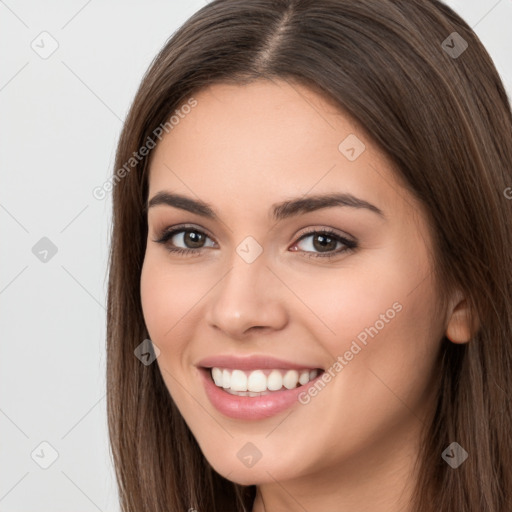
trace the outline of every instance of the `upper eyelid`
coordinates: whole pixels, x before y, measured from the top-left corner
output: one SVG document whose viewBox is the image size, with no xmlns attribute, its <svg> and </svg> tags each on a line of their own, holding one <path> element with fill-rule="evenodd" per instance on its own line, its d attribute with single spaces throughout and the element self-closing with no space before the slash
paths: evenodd
<svg viewBox="0 0 512 512">
<path fill-rule="evenodd" d="M 347 233 L 341 232 L 333 228 L 308 228 L 300 235 L 298 235 L 300 239 L 306 236 L 318 233 L 326 233 L 337 236 L 341 238 L 349 239 L 355 241 L 355 238 Z"/>
<path fill-rule="evenodd" d="M 202 227 L 198 227 L 194 225 L 189 225 L 187 224 L 183 225 L 177 224 L 179 225 L 165 227 L 159 230 L 155 230 L 158 237 L 164 236 L 167 234 L 171 233 L 175 234 L 182 231 L 197 231 L 205 234 L 213 240 L 215 241 L 215 239 L 208 230 Z"/>
<path fill-rule="evenodd" d="M 357 244 L 357 240 L 350 234 L 342 232 L 340 233 L 333 228 L 327 227 L 319 227 L 315 228 L 306 228 L 306 231 L 295 237 L 295 244 L 304 238 L 319 233 L 324 233 L 326 232 L 341 239 L 345 239 Z M 218 244 L 217 240 L 204 228 L 188 224 L 182 225 L 178 225 L 162 229 L 158 236 L 158 240 L 170 234 L 169 238 L 183 231 L 197 231 L 203 233 L 217 244 Z M 201 248 L 196 249 L 189 249 L 192 250 L 200 250 Z"/>
</svg>

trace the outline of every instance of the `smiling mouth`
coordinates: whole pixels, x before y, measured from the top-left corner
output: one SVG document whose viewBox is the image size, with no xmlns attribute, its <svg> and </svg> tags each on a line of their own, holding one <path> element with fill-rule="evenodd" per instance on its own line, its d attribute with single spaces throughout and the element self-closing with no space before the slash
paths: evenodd
<svg viewBox="0 0 512 512">
<path fill-rule="evenodd" d="M 215 385 L 228 393 L 233 395 L 254 397 L 266 395 L 281 391 L 291 390 L 305 385 L 319 376 L 324 370 L 319 368 L 303 369 L 267 369 L 245 370 L 215 367 L 204 368 L 209 374 Z"/>
</svg>

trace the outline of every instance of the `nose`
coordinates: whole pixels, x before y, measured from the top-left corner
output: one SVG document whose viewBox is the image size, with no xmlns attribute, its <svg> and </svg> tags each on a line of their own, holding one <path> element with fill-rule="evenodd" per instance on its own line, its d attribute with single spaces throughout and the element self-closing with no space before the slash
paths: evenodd
<svg viewBox="0 0 512 512">
<path fill-rule="evenodd" d="M 211 327 L 218 329 L 231 338 L 242 339 L 254 332 L 261 336 L 262 331 L 271 331 L 283 329 L 288 322 L 287 308 L 285 307 L 286 291 L 282 283 L 267 266 L 267 260 L 261 256 L 249 264 L 236 255 L 231 261 L 231 268 L 224 277 L 214 288 L 209 296 L 206 320 Z"/>
</svg>

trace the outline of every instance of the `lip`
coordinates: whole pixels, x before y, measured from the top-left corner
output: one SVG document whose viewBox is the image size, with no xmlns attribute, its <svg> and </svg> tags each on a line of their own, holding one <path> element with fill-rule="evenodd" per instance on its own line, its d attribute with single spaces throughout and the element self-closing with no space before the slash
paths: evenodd
<svg viewBox="0 0 512 512">
<path fill-rule="evenodd" d="M 216 367 L 230 369 L 250 370 L 265 369 L 294 369 L 298 370 L 307 369 L 324 369 L 319 366 L 312 364 L 297 363 L 275 358 L 268 355 L 255 355 L 243 357 L 230 355 L 225 355 L 208 357 L 199 361 L 195 366 L 206 368 Z"/>
<path fill-rule="evenodd" d="M 263 396 L 254 397 L 233 395 L 216 386 L 211 376 L 211 368 L 203 367 L 198 369 L 205 388 L 206 394 L 212 405 L 222 414 L 230 418 L 253 421 L 268 418 L 278 414 L 288 409 L 294 405 L 299 405 L 298 397 L 303 392 L 307 393 L 309 387 L 314 385 L 323 374 L 322 372 L 314 379 L 306 384 L 289 390 L 275 391 Z M 253 369 L 253 367 L 247 368 L 237 368 L 242 369 Z M 262 365 L 258 367 L 262 370 Z"/>
</svg>

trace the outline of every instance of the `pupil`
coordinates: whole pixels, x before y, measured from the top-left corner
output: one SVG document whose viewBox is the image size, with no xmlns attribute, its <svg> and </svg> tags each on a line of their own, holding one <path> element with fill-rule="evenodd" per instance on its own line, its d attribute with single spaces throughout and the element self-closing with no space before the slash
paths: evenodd
<svg viewBox="0 0 512 512">
<path fill-rule="evenodd" d="M 316 250 L 333 249 L 335 249 L 336 242 L 333 238 L 323 235 L 318 235 L 314 237 L 314 239 L 313 244 Z M 319 239 L 323 240 L 319 243 L 317 243 L 317 242 Z M 334 246 L 332 246 L 332 245 L 334 241 Z M 329 246 L 329 241 L 330 243 L 331 246 Z"/>
<path fill-rule="evenodd" d="M 185 235 L 185 243 L 189 246 L 188 241 L 192 242 L 191 243 L 192 248 L 202 247 L 201 246 L 202 239 L 201 241 L 202 236 L 200 233 L 193 231 L 187 231 Z"/>
</svg>

